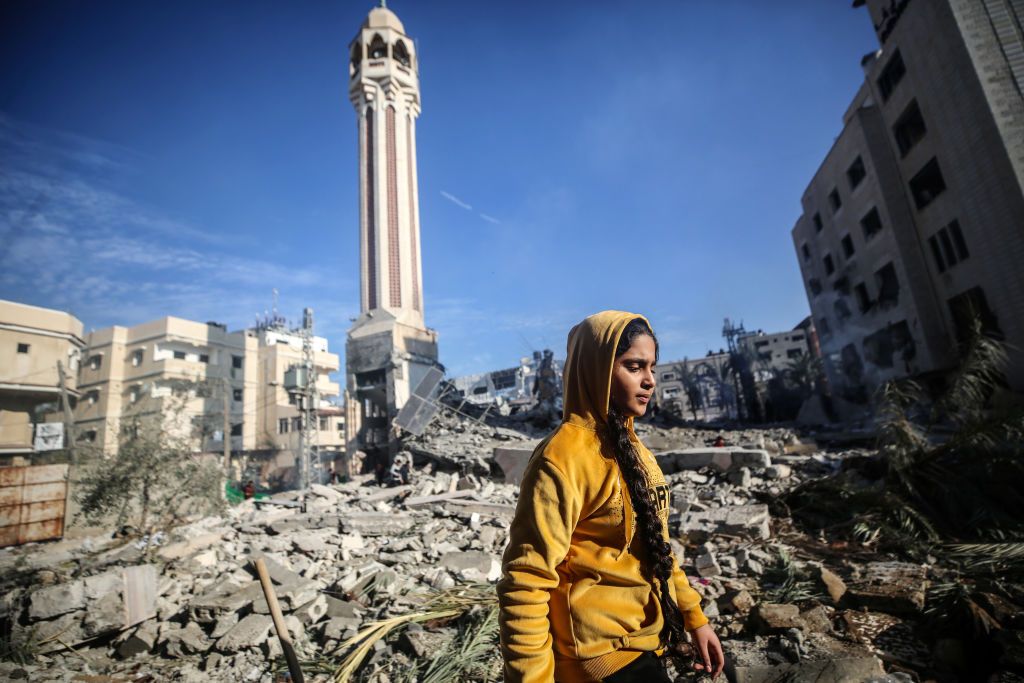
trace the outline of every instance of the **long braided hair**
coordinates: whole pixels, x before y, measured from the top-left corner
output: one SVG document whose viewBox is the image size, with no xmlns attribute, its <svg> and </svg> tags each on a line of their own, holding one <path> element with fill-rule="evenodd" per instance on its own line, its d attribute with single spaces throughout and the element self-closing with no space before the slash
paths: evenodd
<svg viewBox="0 0 1024 683">
<path fill-rule="evenodd" d="M 677 655 L 677 647 L 687 644 L 687 640 L 682 612 L 670 595 L 669 588 L 673 571 L 673 556 L 671 546 L 664 538 L 663 527 L 640 455 L 630 436 L 626 419 L 615 406 L 609 406 L 607 432 L 617 462 L 624 478 L 638 523 L 638 530 L 647 552 L 647 562 L 641 561 L 648 579 L 652 582 L 657 581 L 659 598 L 662 610 L 663 624 L 660 639 L 668 648 L 668 654 Z M 638 318 L 631 321 L 624 330 L 615 351 L 616 358 L 624 354 L 638 337 L 649 336 L 654 340 L 657 358 L 658 343 L 654 333 L 644 320 Z"/>
</svg>

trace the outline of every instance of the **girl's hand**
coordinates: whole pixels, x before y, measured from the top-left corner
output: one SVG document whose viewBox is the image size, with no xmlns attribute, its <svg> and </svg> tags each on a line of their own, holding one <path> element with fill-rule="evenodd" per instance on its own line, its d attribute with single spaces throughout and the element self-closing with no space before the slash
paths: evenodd
<svg viewBox="0 0 1024 683">
<path fill-rule="evenodd" d="M 690 632 L 697 652 L 697 661 L 693 665 L 695 670 L 706 672 L 716 679 L 723 670 L 725 661 L 724 654 L 719 639 L 708 623 Z"/>
</svg>

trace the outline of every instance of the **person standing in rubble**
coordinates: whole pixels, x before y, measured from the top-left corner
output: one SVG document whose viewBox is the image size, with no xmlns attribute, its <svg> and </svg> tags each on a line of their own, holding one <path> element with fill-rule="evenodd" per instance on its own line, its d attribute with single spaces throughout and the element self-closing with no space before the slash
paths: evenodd
<svg viewBox="0 0 1024 683">
<path fill-rule="evenodd" d="M 523 476 L 518 503 L 503 560 L 503 576 L 498 585 L 501 649 L 508 683 L 607 681 L 665 683 L 670 681 L 660 658 L 665 654 L 696 654 L 694 669 L 718 676 L 725 665 L 721 644 L 700 608 L 700 598 L 674 560 L 667 533 L 670 491 L 654 457 L 636 437 L 632 420 L 643 415 L 653 396 L 657 343 L 649 323 L 639 315 L 607 310 L 589 317 L 570 331 L 564 377 L 564 407 L 562 424 L 536 448 Z"/>
</svg>

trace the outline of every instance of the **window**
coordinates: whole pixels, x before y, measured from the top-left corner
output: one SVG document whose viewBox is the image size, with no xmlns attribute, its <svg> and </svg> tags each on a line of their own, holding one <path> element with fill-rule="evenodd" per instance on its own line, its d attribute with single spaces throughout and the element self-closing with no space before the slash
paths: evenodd
<svg viewBox="0 0 1024 683">
<path fill-rule="evenodd" d="M 387 57 L 387 47 L 384 41 L 379 34 L 375 34 L 371 42 L 369 48 L 369 55 L 371 59 L 381 59 Z"/>
<path fill-rule="evenodd" d="M 902 158 L 925 136 L 927 130 L 916 100 L 913 100 L 895 123 L 893 127 L 893 133 Z"/>
<path fill-rule="evenodd" d="M 866 241 L 870 239 L 882 229 L 882 223 L 877 208 L 873 208 L 861 218 L 860 222 L 864 235 Z"/>
<path fill-rule="evenodd" d="M 85 399 L 91 406 L 97 403 L 99 399 L 99 390 L 89 390 L 85 395 Z"/>
<path fill-rule="evenodd" d="M 328 428 L 328 418 L 324 417 L 319 417 L 319 431 L 326 431 Z"/>
<path fill-rule="evenodd" d="M 241 369 L 243 366 L 243 356 L 232 355 L 232 367 L 235 369 Z"/>
<path fill-rule="evenodd" d="M 840 196 L 837 188 L 833 188 L 833 190 L 829 193 L 828 197 L 830 206 L 834 215 L 837 211 L 841 208 L 842 204 Z"/>
<path fill-rule="evenodd" d="M 821 232 L 823 228 L 822 219 L 821 221 L 820 213 L 815 213 L 812 218 L 814 226 L 815 226 L 816 232 Z"/>
<path fill-rule="evenodd" d="M 830 254 L 826 254 L 823 261 L 827 276 L 833 274 L 835 270 L 834 262 Z"/>
<path fill-rule="evenodd" d="M 345 425 L 344 420 L 338 420 L 337 423 L 337 430 L 340 432 L 344 432 Z"/>
<path fill-rule="evenodd" d="M 936 236 L 929 237 L 929 243 L 936 266 L 939 273 L 944 273 L 947 267 Z"/>
<path fill-rule="evenodd" d="M 953 319 L 956 338 L 961 344 L 970 339 L 976 318 L 980 323 L 982 334 L 1001 340 L 1004 336 L 995 314 L 989 307 L 983 290 L 979 287 L 974 287 L 948 300 L 948 305 Z"/>
<path fill-rule="evenodd" d="M 288 397 L 288 401 L 289 405 L 298 405 L 298 400 L 297 393 L 293 392 L 289 392 Z"/>
<path fill-rule="evenodd" d="M 821 282 L 816 278 L 810 278 L 808 282 L 808 286 L 813 295 L 816 296 L 820 294 L 822 290 Z"/>
<path fill-rule="evenodd" d="M 803 334 L 796 334 L 791 337 L 791 340 L 795 342 L 799 341 L 803 341 L 805 338 Z"/>
<path fill-rule="evenodd" d="M 762 340 L 760 341 L 756 341 L 753 346 L 757 349 L 761 349 L 766 347 L 769 346 L 770 342 L 766 340 Z"/>
<path fill-rule="evenodd" d="M 210 363 L 210 358 L 209 354 L 200 354 L 199 357 L 199 362 L 206 364 Z"/>
<path fill-rule="evenodd" d="M 21 354 L 25 354 L 29 353 L 30 344 L 25 343 L 17 343 L 17 353 Z"/>
<path fill-rule="evenodd" d="M 279 418 L 278 429 L 278 433 L 283 434 L 288 433 L 289 429 L 289 422 L 288 418 Z"/>
<path fill-rule="evenodd" d="M 932 158 L 910 181 L 910 187 L 917 209 L 922 209 L 929 205 L 934 199 L 944 191 L 946 186 L 936 158 Z"/>
<path fill-rule="evenodd" d="M 855 251 L 851 236 L 848 234 L 842 238 L 841 243 L 844 255 L 845 258 L 849 259 L 854 255 Z"/>
<path fill-rule="evenodd" d="M 898 303 L 899 295 L 899 283 L 894 266 L 891 262 L 875 273 L 875 275 L 878 292 L 878 297 L 877 302 L 880 308 L 884 309 L 894 306 Z"/>
<path fill-rule="evenodd" d="M 88 361 L 88 366 L 91 370 L 95 371 L 101 368 L 102 362 L 102 355 L 97 354 L 90 357 Z"/>
<path fill-rule="evenodd" d="M 937 269 L 941 273 L 969 257 L 969 253 L 961 230 L 958 221 L 954 221 L 940 229 L 936 234 L 929 238 L 929 244 Z"/>
<path fill-rule="evenodd" d="M 407 68 L 411 66 L 411 60 L 407 49 L 403 41 L 399 40 L 394 46 L 393 51 L 393 55 L 396 61 Z"/>
<path fill-rule="evenodd" d="M 243 389 L 233 389 L 233 401 L 239 402 L 243 400 Z"/>
<path fill-rule="evenodd" d="M 173 357 L 176 359 L 183 360 L 186 358 L 186 354 L 184 351 L 180 351 L 176 350 L 177 351 L 173 351 Z"/>
<path fill-rule="evenodd" d="M 671 372 L 667 372 L 662 374 L 662 380 L 665 381 L 671 381 L 675 380 L 675 373 Z"/>
<path fill-rule="evenodd" d="M 141 365 L 143 361 L 144 357 L 144 350 L 140 349 L 132 351 L 131 362 L 132 366 L 137 367 Z"/>
<path fill-rule="evenodd" d="M 801 246 L 801 250 L 803 257 L 805 261 L 811 261 L 811 254 L 808 246 L 805 242 Z"/>
<path fill-rule="evenodd" d="M 97 434 L 96 430 L 92 429 L 93 430 L 87 430 L 81 433 L 78 437 L 78 441 L 83 441 L 91 443 L 95 442 Z"/>
<path fill-rule="evenodd" d="M 292 418 L 291 426 L 294 431 L 299 431 L 303 429 L 302 420 L 301 416 L 297 416 Z"/>
<path fill-rule="evenodd" d="M 243 423 L 239 423 L 235 424 L 232 424 L 230 430 L 230 436 L 242 436 L 243 428 Z"/>
<path fill-rule="evenodd" d="M 128 397 L 130 403 L 134 403 L 138 402 L 140 395 L 140 389 L 138 386 L 134 386 L 129 389 L 129 393 Z"/>
<path fill-rule="evenodd" d="M 861 157 L 859 155 L 847 170 L 846 173 L 850 186 L 851 191 L 856 188 L 866 176 L 866 170 Z"/>
<path fill-rule="evenodd" d="M 953 240 L 958 255 L 960 260 L 965 260 L 970 256 L 963 234 L 957 220 L 953 220 L 945 229 L 948 230 Z"/>
<path fill-rule="evenodd" d="M 844 276 L 836 280 L 833 285 L 834 290 L 838 292 L 844 296 L 848 296 L 850 293 L 850 286 L 848 277 Z"/>
<path fill-rule="evenodd" d="M 882 97 L 883 102 L 887 101 L 905 74 L 906 70 L 900 52 L 897 50 L 889 60 L 877 80 L 877 85 Z"/>
<path fill-rule="evenodd" d="M 865 313 L 871 308 L 872 304 L 869 293 L 865 284 L 864 283 L 860 283 L 855 286 L 854 291 L 860 313 Z"/>
<path fill-rule="evenodd" d="M 804 354 L 803 350 L 798 348 L 794 348 L 792 349 L 788 349 L 786 353 L 787 358 L 794 359 L 802 357 Z"/>
</svg>

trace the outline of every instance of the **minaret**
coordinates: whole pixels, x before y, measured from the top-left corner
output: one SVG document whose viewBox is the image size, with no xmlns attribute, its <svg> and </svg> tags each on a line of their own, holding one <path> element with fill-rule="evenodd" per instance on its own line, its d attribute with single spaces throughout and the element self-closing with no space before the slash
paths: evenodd
<svg viewBox="0 0 1024 683">
<path fill-rule="evenodd" d="M 360 312 L 349 331 L 346 347 L 347 393 L 346 427 L 348 452 L 394 446 L 392 420 L 429 369 L 438 365 L 437 334 L 425 326 L 424 316 L 416 160 L 416 120 L 420 113 L 419 66 L 414 43 L 395 14 L 382 3 L 370 11 L 349 48 L 349 94 L 358 122 L 359 154 Z"/>
<path fill-rule="evenodd" d="M 350 80 L 349 95 L 358 119 L 360 160 L 361 313 L 384 308 L 400 320 L 423 327 L 422 280 L 416 164 L 416 120 L 420 112 L 418 63 L 414 45 L 397 16 L 382 4 L 371 11 L 350 48 Z"/>
</svg>

